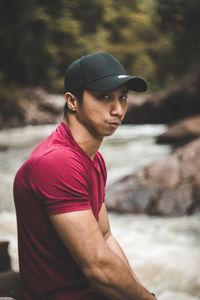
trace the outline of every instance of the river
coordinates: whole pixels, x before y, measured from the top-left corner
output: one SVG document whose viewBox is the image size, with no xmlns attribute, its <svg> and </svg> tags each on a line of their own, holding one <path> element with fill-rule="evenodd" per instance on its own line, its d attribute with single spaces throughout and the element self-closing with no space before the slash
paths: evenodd
<svg viewBox="0 0 200 300">
<path fill-rule="evenodd" d="M 195 300 L 200 299 L 200 228 L 199 215 L 181 217 L 175 218 L 153 217 L 142 215 L 121 214 L 109 213 L 111 227 L 114 235 L 123 248 L 135 272 L 146 287 L 155 293 L 160 300 Z M 18 271 L 16 226 L 15 214 L 12 193 L 12 184 L 14 176 L 17 170 L 29 155 L 35 146 L 51 132 L 57 125 L 44 125 L 42 126 L 29 126 L 22 128 L 4 130 L 0 132 L 0 177 L 1 181 L 0 188 L 0 240 L 10 240 L 9 252 L 12 258 L 12 267 Z M 156 160 L 164 156 L 169 154 L 171 150 L 169 146 L 156 145 L 153 138 L 165 130 L 165 126 L 161 125 L 122 125 L 113 136 L 105 139 L 100 150 L 104 157 L 108 168 L 108 185 L 127 174 L 134 172 Z"/>
</svg>

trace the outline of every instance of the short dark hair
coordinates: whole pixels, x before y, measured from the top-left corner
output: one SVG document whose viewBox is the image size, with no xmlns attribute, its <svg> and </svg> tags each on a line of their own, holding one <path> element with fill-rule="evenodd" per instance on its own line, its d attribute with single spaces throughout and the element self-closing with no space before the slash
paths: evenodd
<svg viewBox="0 0 200 300">
<path fill-rule="evenodd" d="M 79 104 L 82 104 L 83 98 L 83 94 L 85 89 L 82 87 L 75 90 L 70 92 L 78 99 Z M 66 118 L 68 110 L 69 110 L 67 103 L 66 101 L 64 108 L 64 117 Z"/>
</svg>

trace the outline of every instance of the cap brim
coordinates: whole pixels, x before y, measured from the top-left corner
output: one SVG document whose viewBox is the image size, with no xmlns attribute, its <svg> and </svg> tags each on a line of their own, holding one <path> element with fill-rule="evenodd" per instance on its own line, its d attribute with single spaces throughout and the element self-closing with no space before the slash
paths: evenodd
<svg viewBox="0 0 200 300">
<path fill-rule="evenodd" d="M 133 76 L 123 75 L 111 75 L 95 81 L 86 85 L 85 87 L 91 89 L 95 90 L 104 91 L 112 90 L 126 83 L 127 83 L 127 88 L 130 90 L 138 92 L 143 92 L 147 90 L 147 83 L 141 78 Z"/>
</svg>

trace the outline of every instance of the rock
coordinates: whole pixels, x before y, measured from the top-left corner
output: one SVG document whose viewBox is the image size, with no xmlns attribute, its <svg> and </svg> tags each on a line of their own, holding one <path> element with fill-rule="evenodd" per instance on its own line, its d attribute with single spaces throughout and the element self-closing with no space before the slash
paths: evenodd
<svg viewBox="0 0 200 300">
<path fill-rule="evenodd" d="M 1 241 L 0 244 L 0 297 L 4 297 L 0 299 L 5 300 L 7 299 L 10 300 L 14 298 L 18 300 L 24 300 L 21 289 L 20 284 L 19 273 L 17 272 L 13 272 L 11 269 L 11 264 L 10 257 L 8 253 L 8 250 L 9 242 L 5 241 Z M 9 298 L 9 297 L 13 297 L 13 298 Z"/>
<path fill-rule="evenodd" d="M 128 102 L 128 109 L 124 120 L 124 124 L 139 124 L 150 123 L 154 124 L 161 123 L 171 123 L 181 119 L 182 118 L 200 113 L 200 72 L 197 72 L 184 80 L 164 90 L 149 94 L 147 93 L 138 95 L 131 93 Z M 60 122 L 63 116 L 63 110 L 65 102 L 64 95 L 53 95 L 41 88 L 26 88 L 20 91 L 23 96 L 20 103 L 21 103 L 22 113 L 19 115 L 13 115 L 6 120 L 0 115 L 0 128 L 29 125 L 56 123 Z"/>
<path fill-rule="evenodd" d="M 51 124 L 58 123 L 62 120 L 63 116 L 64 106 L 65 102 L 64 95 L 54 95 L 47 92 L 41 88 L 25 88 L 21 90 L 22 98 L 20 102 L 21 110 L 21 116 L 16 115 L 10 117 L 3 121 L 1 114 L 0 115 L 0 128 L 17 127 L 28 125 L 34 125 Z"/>
<path fill-rule="evenodd" d="M 22 108 L 24 112 L 24 116 L 23 125 L 28 125 L 28 124 L 32 125 L 51 124 L 61 122 L 65 101 L 64 96 L 60 95 L 54 95 L 47 93 L 44 89 L 40 88 L 30 89 L 32 88 L 27 88 L 23 90 L 23 95 Z"/>
<path fill-rule="evenodd" d="M 171 123 L 186 117 L 194 115 L 200 113 L 200 72 L 199 72 L 177 84 L 165 90 L 149 94 L 144 94 L 136 95 L 134 94 L 130 95 L 128 102 L 128 110 L 125 117 L 124 122 L 126 124 L 135 124 L 154 123 L 152 124 L 161 123 Z"/>
<path fill-rule="evenodd" d="M 0 272 L 4 271 L 11 270 L 11 262 L 10 257 L 8 253 L 8 248 L 9 242 L 5 241 L 1 241 L 0 244 Z"/>
<path fill-rule="evenodd" d="M 167 157 L 163 158 L 132 175 L 127 176 L 107 188 L 106 198 L 108 210 L 112 211 L 154 215 L 173 216 L 181 216 L 195 213 L 200 211 L 200 138 L 180 148 Z"/>
<path fill-rule="evenodd" d="M 9 298 L 7 297 L 12 297 L 17 300 L 24 300 L 24 298 L 20 287 L 20 283 L 19 272 L 7 271 L 5 272 L 0 272 L 0 297 L 4 297 L 7 299 Z"/>
<path fill-rule="evenodd" d="M 157 143 L 164 144 L 168 143 L 166 144 L 182 145 L 187 143 L 196 138 L 200 137 L 200 115 L 199 115 L 191 117 L 187 118 L 186 118 L 175 123 L 168 128 L 169 129 L 157 138 Z"/>
</svg>

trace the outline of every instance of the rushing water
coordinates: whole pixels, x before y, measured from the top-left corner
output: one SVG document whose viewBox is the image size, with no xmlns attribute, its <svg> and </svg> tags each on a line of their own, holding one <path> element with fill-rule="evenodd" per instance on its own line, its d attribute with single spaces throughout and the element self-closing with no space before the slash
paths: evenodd
<svg viewBox="0 0 200 300">
<path fill-rule="evenodd" d="M 113 233 L 125 251 L 135 272 L 146 287 L 155 292 L 160 300 L 195 300 L 200 299 L 200 228 L 199 215 L 174 218 L 151 217 L 142 215 L 119 214 L 109 213 L 111 226 Z M 16 222 L 12 194 L 12 184 L 14 175 L 19 167 L 29 155 L 36 144 L 50 133 L 57 125 L 46 125 L 36 127 L 30 126 L 18 129 L 6 130 L 0 132 L 0 172 L 1 183 L 0 188 L 0 239 L 10 241 L 9 251 L 12 258 L 13 269 L 18 270 L 16 231 Z M 145 125 L 139 126 L 126 125 L 121 127 L 112 137 L 106 138 L 101 148 L 101 152 L 105 158 L 108 170 L 108 185 L 121 177 L 135 171 L 170 152 L 169 146 L 159 146 L 154 143 L 154 136 L 161 134 L 166 127 L 160 126 Z"/>
</svg>

